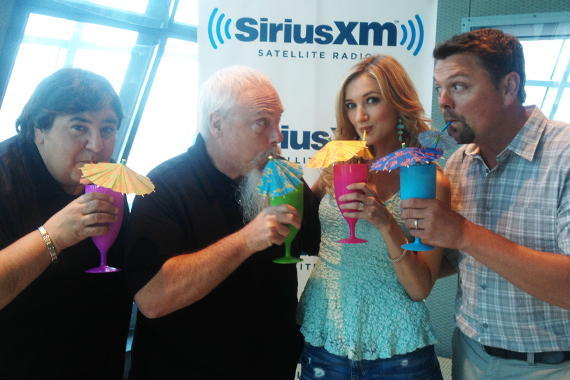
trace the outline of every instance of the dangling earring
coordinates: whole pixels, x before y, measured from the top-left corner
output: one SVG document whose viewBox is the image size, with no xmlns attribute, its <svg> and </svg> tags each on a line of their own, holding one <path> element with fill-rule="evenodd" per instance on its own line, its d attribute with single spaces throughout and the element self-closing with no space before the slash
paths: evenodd
<svg viewBox="0 0 570 380">
<path fill-rule="evenodd" d="M 399 142 L 402 142 L 402 137 L 404 129 L 404 126 L 402 122 L 402 119 L 399 117 L 397 121 L 397 125 L 396 125 L 398 136 Z"/>
</svg>

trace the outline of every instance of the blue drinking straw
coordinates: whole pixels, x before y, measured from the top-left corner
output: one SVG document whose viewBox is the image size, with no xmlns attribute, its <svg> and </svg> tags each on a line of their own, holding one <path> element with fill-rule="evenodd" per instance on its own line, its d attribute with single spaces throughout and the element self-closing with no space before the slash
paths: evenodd
<svg viewBox="0 0 570 380">
<path fill-rule="evenodd" d="M 444 127 L 441 131 L 442 132 L 444 132 L 452 122 L 453 121 L 449 121 Z M 435 142 L 434 148 L 437 148 L 437 145 L 441 136 L 439 135 L 438 135 Z"/>
</svg>

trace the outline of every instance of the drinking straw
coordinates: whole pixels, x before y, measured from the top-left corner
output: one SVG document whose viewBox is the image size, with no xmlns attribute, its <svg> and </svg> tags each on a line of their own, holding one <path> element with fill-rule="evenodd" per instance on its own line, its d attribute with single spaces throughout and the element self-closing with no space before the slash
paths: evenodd
<svg viewBox="0 0 570 380">
<path fill-rule="evenodd" d="M 442 132 L 444 132 L 452 122 L 453 121 L 449 121 L 444 127 L 441 131 Z M 439 135 L 438 135 L 435 142 L 434 148 L 437 148 L 437 145 L 439 141 L 441 136 Z"/>
</svg>

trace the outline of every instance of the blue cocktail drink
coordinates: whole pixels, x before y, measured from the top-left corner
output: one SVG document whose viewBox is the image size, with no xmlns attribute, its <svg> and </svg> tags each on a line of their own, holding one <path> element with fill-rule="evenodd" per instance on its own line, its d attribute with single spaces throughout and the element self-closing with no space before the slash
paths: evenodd
<svg viewBox="0 0 570 380">
<path fill-rule="evenodd" d="M 437 166 L 431 163 L 423 164 L 418 163 L 407 167 L 403 166 L 400 169 L 400 194 L 402 200 L 413 198 L 434 199 L 436 195 L 436 178 Z M 415 238 L 415 242 L 402 245 L 402 248 L 414 251 L 428 251 L 433 249 L 436 247 L 422 243 L 419 238 Z"/>
</svg>

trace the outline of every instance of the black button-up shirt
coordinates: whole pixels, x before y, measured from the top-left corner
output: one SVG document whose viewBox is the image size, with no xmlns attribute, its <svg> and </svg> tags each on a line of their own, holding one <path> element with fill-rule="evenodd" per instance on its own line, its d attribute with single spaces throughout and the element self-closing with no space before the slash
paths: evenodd
<svg viewBox="0 0 570 380">
<path fill-rule="evenodd" d="M 84 271 L 100 264 L 100 253 L 90 238 L 85 240 L 60 252 L 57 264 L 51 265 L 0 312 L 0 379 L 122 379 L 124 367 L 125 351 L 132 301 L 127 290 L 124 272 L 100 274 L 89 274 Z M 16 136 L 0 143 L 0 250 L 36 229 L 77 197 L 66 193 L 48 171 L 35 144 Z M 108 264 L 122 269 L 124 260 L 122 233 L 108 254 Z"/>
<path fill-rule="evenodd" d="M 294 377 L 296 365 L 302 349 L 302 337 L 294 319 L 297 302 L 297 274 L 295 265 L 274 264 L 271 260 L 284 255 L 284 246 L 274 246 L 249 257 L 228 277 L 204 298 L 191 305 L 161 318 L 149 319 L 138 313 L 133 348 L 133 379 L 256 379 L 289 380 Z M 173 256 L 198 251 L 243 228 L 244 222 L 235 193 L 238 184 L 215 168 L 208 156 L 203 138 L 199 135 L 196 142 L 188 151 L 158 166 L 149 175 L 156 187 L 154 193 L 136 199 L 133 206 L 127 260 L 127 275 L 132 294 L 136 294 L 160 269 L 163 263 Z M 318 202 L 306 184 L 303 225 L 292 245 L 292 254 L 298 257 L 302 249 L 307 253 L 316 254 L 320 243 L 320 224 L 318 220 Z"/>
</svg>

